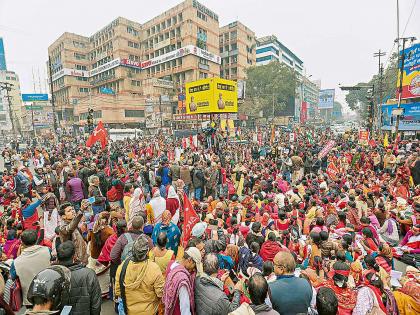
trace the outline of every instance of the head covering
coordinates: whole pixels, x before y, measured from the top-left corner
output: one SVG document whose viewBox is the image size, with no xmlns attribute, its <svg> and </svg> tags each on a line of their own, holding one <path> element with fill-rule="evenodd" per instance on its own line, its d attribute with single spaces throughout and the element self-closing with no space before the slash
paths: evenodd
<svg viewBox="0 0 420 315">
<path fill-rule="evenodd" d="M 203 266 L 201 260 L 201 254 L 199 250 L 195 247 L 189 247 L 185 252 L 188 256 L 192 258 L 196 265 L 197 273 L 198 275 L 202 275 L 203 273 Z"/>
<path fill-rule="evenodd" d="M 168 191 L 167 199 L 175 199 L 179 200 L 179 198 L 176 192 L 174 187 L 173 186 L 169 186 Z"/>
<path fill-rule="evenodd" d="M 169 210 L 165 210 L 162 215 L 162 224 L 166 226 L 169 226 L 170 223 L 172 218 L 171 212 Z"/>
<path fill-rule="evenodd" d="M 140 262 L 144 261 L 148 258 L 149 244 L 148 239 L 144 236 L 139 236 L 135 241 L 133 245 L 132 250 L 133 260 L 137 262 Z"/>
<path fill-rule="evenodd" d="M 192 230 L 191 235 L 198 238 L 201 238 L 205 231 L 207 227 L 207 224 L 204 222 L 199 222 L 194 226 Z"/>
<path fill-rule="evenodd" d="M 98 232 L 107 226 L 109 213 L 107 212 L 101 212 L 98 216 L 93 226 L 93 230 L 92 231 L 93 233 L 97 233 Z"/>
</svg>

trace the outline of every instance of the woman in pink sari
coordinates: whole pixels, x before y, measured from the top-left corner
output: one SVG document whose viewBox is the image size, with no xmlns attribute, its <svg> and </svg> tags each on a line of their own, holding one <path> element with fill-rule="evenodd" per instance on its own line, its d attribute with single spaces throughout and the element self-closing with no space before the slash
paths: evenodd
<svg viewBox="0 0 420 315">
<path fill-rule="evenodd" d="M 7 235 L 7 239 L 3 248 L 3 252 L 7 257 L 7 259 L 15 259 L 17 256 L 21 243 L 20 239 L 17 238 L 17 231 L 14 229 L 12 229 L 8 231 Z"/>
</svg>

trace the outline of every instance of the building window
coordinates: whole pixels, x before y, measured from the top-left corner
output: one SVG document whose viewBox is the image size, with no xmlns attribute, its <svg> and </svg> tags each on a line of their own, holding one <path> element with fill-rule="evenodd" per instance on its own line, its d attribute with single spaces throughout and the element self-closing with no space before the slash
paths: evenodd
<svg viewBox="0 0 420 315">
<path fill-rule="evenodd" d="M 231 34 L 230 35 L 231 39 L 235 39 L 237 36 L 237 31 L 233 31 L 229 33 Z"/>
<path fill-rule="evenodd" d="M 86 77 L 76 77 L 77 80 L 82 81 L 88 81 L 88 78 Z"/>
<path fill-rule="evenodd" d="M 83 65 L 80 65 L 76 64 L 75 66 L 77 70 L 85 70 L 86 72 L 87 68 L 87 67 Z"/>
<path fill-rule="evenodd" d="M 271 60 L 274 58 L 272 57 L 274 56 L 271 55 L 267 56 L 256 58 L 256 61 L 257 63 L 260 62 Z"/>
<path fill-rule="evenodd" d="M 75 51 L 74 56 L 77 60 L 79 60 L 86 59 L 86 55 L 84 54 L 76 53 Z"/>
<path fill-rule="evenodd" d="M 133 28 L 129 26 L 127 26 L 127 33 L 134 35 L 134 36 L 138 36 L 139 32 L 138 34 L 138 31 Z"/>
<path fill-rule="evenodd" d="M 139 86 L 137 87 L 141 86 L 141 81 L 135 80 L 131 80 L 131 85 L 134 86 Z"/>
<path fill-rule="evenodd" d="M 134 48 L 140 48 L 140 44 L 135 42 L 128 41 L 128 46 Z"/>
<path fill-rule="evenodd" d="M 279 50 L 275 49 L 273 46 L 267 46 L 269 47 L 265 47 L 257 49 L 256 52 L 258 54 L 266 52 L 272 52 L 276 54 L 277 55 L 279 55 Z"/>
<path fill-rule="evenodd" d="M 197 17 L 198 17 L 203 20 L 206 21 L 207 21 L 207 16 L 199 11 L 197 11 Z"/>
<path fill-rule="evenodd" d="M 89 92 L 89 88 L 79 88 L 79 92 L 82 93 L 88 93 Z"/>
<path fill-rule="evenodd" d="M 135 118 L 140 118 L 145 117 L 144 114 L 144 110 L 127 110 L 126 108 L 125 113 L 125 117 L 130 118 L 137 117 Z"/>
</svg>

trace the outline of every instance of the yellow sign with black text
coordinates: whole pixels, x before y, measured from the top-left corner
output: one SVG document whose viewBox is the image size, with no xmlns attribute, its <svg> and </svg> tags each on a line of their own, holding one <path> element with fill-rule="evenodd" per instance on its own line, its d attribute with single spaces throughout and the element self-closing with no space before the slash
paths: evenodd
<svg viewBox="0 0 420 315">
<path fill-rule="evenodd" d="M 237 83 L 234 81 L 217 78 L 209 78 L 188 83 L 186 83 L 186 97 L 185 101 L 187 114 L 197 114 L 220 113 L 237 113 L 238 109 L 237 94 Z"/>
</svg>

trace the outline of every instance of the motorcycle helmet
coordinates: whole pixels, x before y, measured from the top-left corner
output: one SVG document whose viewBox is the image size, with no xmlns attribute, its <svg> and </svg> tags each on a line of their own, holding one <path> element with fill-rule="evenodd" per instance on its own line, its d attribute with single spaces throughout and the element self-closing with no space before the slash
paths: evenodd
<svg viewBox="0 0 420 315">
<path fill-rule="evenodd" d="M 69 269 L 63 266 L 56 265 L 47 268 L 37 274 L 31 283 L 28 292 L 28 299 L 30 303 L 34 305 L 34 298 L 39 297 L 49 302 L 52 302 L 52 311 L 59 311 L 67 304 L 70 292 L 70 283 L 71 273 Z"/>
</svg>

